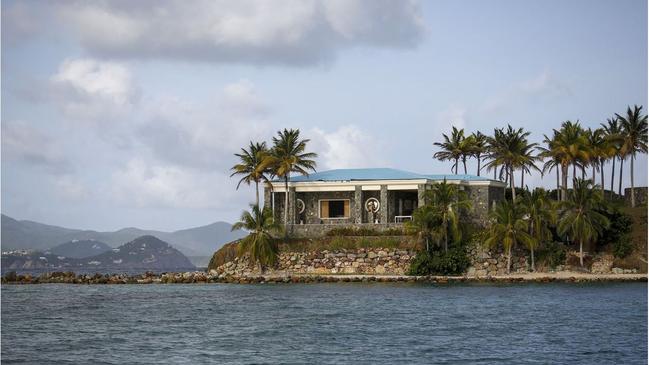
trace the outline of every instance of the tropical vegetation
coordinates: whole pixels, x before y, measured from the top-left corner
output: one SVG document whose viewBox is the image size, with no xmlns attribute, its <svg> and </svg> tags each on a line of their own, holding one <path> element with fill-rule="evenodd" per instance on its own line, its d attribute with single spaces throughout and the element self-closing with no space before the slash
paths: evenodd
<svg viewBox="0 0 649 365">
<path fill-rule="evenodd" d="M 232 230 L 244 229 L 251 232 L 239 242 L 238 253 L 241 256 L 245 254 L 249 254 L 250 260 L 258 264 L 262 268 L 274 265 L 277 259 L 277 243 L 275 237 L 281 228 L 274 220 L 272 212 L 269 207 L 260 208 L 258 205 L 250 205 L 250 211 L 244 211 L 241 216 L 239 221 L 232 226 Z"/>
<path fill-rule="evenodd" d="M 472 133 L 456 127 L 433 144 L 436 148 L 433 158 L 451 162 L 451 172 L 468 174 L 470 160 L 476 161 L 475 174 L 479 176 L 486 171 L 493 174 L 493 179 L 504 182 L 506 199 L 496 206 L 491 207 L 483 235 L 485 246 L 502 248 L 508 258 L 507 271 L 511 268 L 512 250 L 519 246 L 529 251 L 531 269 L 536 270 L 536 254 L 555 262 L 566 253 L 556 244 L 571 243 L 579 247 L 580 265 L 584 266 L 584 247 L 610 243 L 617 257 L 627 255 L 630 249 L 627 240 L 629 218 L 616 208 L 621 198 L 625 163 L 629 168 L 630 204 L 633 208 L 638 204 L 635 192 L 635 167 L 638 154 L 647 154 L 647 119 L 642 106 L 628 106 L 625 113 L 615 114 L 595 128 L 585 128 L 580 120 L 566 120 L 538 143 L 533 141 L 530 131 L 510 125 L 494 129 L 490 136 L 478 131 Z M 244 212 L 236 226 L 251 232 L 239 245 L 240 252 L 249 254 L 252 260 L 263 266 L 274 263 L 277 247 L 272 240 L 281 232 L 269 207 L 261 207 L 259 193 L 260 183 L 271 189 L 270 181 L 275 178 L 284 183 L 284 207 L 288 206 L 290 181 L 292 176 L 315 172 L 317 154 L 308 150 L 310 140 L 302 138 L 298 129 L 282 129 L 272 138 L 271 143 L 250 141 L 249 145 L 236 154 L 237 162 L 231 169 L 232 176 L 238 176 L 237 190 L 241 184 L 254 185 L 256 197 L 249 212 Z M 465 263 L 463 226 L 472 207 L 464 192 L 455 185 L 443 180 L 425 193 L 424 204 L 416 209 L 401 232 L 416 236 L 424 248 L 415 261 L 414 272 L 440 273 L 453 272 Z M 556 191 L 547 191 L 540 188 L 529 190 L 525 179 L 536 173 L 556 179 Z M 368 230 L 341 227 L 339 232 L 331 235 L 379 235 Z M 289 224 L 288 209 L 283 209 L 283 223 Z"/>
<path fill-rule="evenodd" d="M 251 261 L 264 265 L 273 264 L 276 258 L 276 247 L 272 242 L 273 235 L 278 233 L 272 210 L 268 207 L 260 208 L 259 189 L 259 182 L 266 183 L 271 189 L 270 180 L 276 177 L 281 178 L 284 182 L 285 191 L 284 196 L 284 207 L 288 207 L 289 195 L 288 184 L 293 173 L 308 175 L 310 170 L 315 172 L 317 154 L 306 150 L 309 139 L 301 139 L 299 129 L 282 129 L 272 138 L 273 146 L 268 148 L 266 142 L 256 142 L 250 141 L 248 149 L 242 148 L 240 153 L 234 154 L 240 161 L 231 168 L 232 176 L 238 175 L 242 176 L 237 185 L 237 190 L 242 183 L 255 184 L 256 196 L 255 204 L 251 205 L 251 212 L 242 212 L 241 221 L 234 225 L 232 229 L 246 229 L 252 233 L 239 243 L 240 250 L 249 254 Z M 288 209 L 284 209 L 284 223 L 288 224 Z"/>
<path fill-rule="evenodd" d="M 463 236 L 460 226 L 467 213 L 471 208 L 471 204 L 464 191 L 459 190 L 457 185 L 451 184 L 445 180 L 440 183 L 435 183 L 425 194 L 424 200 L 425 204 L 417 208 L 413 213 L 412 220 L 406 223 L 405 228 L 407 232 L 416 236 L 425 243 L 425 250 L 419 253 L 412 263 L 410 272 L 414 275 L 447 274 L 459 274 L 468 266 L 468 258 L 462 240 Z"/>
<path fill-rule="evenodd" d="M 583 245 L 587 242 L 596 241 L 602 234 L 605 228 L 609 226 L 610 222 L 606 216 L 600 212 L 602 209 L 606 209 L 603 197 L 600 190 L 593 186 L 591 180 L 575 179 L 573 183 L 573 188 L 568 195 L 568 199 L 560 203 L 560 213 L 558 227 L 558 231 L 561 235 L 566 234 L 573 240 L 579 242 L 580 266 L 584 267 L 583 254 Z"/>
</svg>

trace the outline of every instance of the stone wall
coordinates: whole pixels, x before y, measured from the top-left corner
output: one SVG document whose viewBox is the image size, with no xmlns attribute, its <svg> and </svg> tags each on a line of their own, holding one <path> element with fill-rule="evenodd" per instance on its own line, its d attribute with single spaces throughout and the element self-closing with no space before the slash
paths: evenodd
<svg viewBox="0 0 649 365">
<path fill-rule="evenodd" d="M 498 276 L 507 274 L 507 257 L 501 252 L 487 249 L 478 245 L 475 245 L 468 248 L 468 253 L 471 264 L 466 273 L 467 276 L 476 277 Z M 510 273 L 516 273 L 527 272 L 529 269 L 529 264 L 525 251 L 519 250 L 513 250 L 512 255 Z"/>
<path fill-rule="evenodd" d="M 634 187 L 635 200 L 636 206 L 647 206 L 647 199 L 648 187 Z M 624 195 L 625 203 L 630 206 L 631 204 L 631 188 L 625 188 Z"/>
<path fill-rule="evenodd" d="M 416 254 L 413 249 L 361 248 L 349 250 L 326 250 L 315 252 L 283 252 L 279 255 L 278 262 L 275 268 L 265 271 L 264 275 L 277 276 L 306 275 L 334 275 L 345 274 L 368 275 L 407 275 L 410 265 Z M 477 244 L 473 244 L 467 251 L 470 263 L 465 276 L 473 278 L 485 278 L 506 275 L 507 257 L 500 251 L 487 249 Z M 210 266 L 210 272 L 222 278 L 229 277 L 241 278 L 258 276 L 262 274 L 257 267 L 249 265 L 249 260 L 245 256 L 241 258 L 235 258 L 219 266 L 214 271 Z M 614 259 L 612 255 L 605 253 L 589 257 L 591 274 L 636 273 L 640 271 L 632 268 L 619 268 L 614 266 Z M 522 248 L 518 248 L 513 251 L 510 273 L 527 273 L 530 269 L 529 252 Z M 565 263 L 553 269 L 537 266 L 537 272 L 571 270 L 584 271 L 576 267 L 569 267 L 567 258 Z M 578 252 L 571 251 L 566 254 L 574 259 L 578 256 Z"/>
<path fill-rule="evenodd" d="M 284 252 L 279 255 L 278 262 L 275 268 L 266 271 L 265 275 L 324 275 L 347 274 L 370 275 L 406 275 L 416 252 L 412 250 L 376 248 L 362 248 L 355 250 L 338 250 L 314 252 Z M 471 265 L 468 269 L 466 275 L 472 277 L 502 276 L 506 274 L 506 264 L 507 260 L 504 254 L 485 249 L 476 245 L 467 249 Z M 216 272 L 219 276 L 248 277 L 262 274 L 257 266 L 250 266 L 248 258 L 244 257 L 235 259 L 216 268 Z M 526 254 L 522 249 L 514 252 L 512 259 L 511 272 L 516 273 L 529 271 L 529 265 Z"/>
<path fill-rule="evenodd" d="M 411 260 L 415 255 L 414 251 L 409 250 L 374 248 L 362 248 L 355 250 L 346 250 L 311 252 L 285 252 L 280 254 L 275 268 L 266 271 L 265 274 L 272 275 L 288 275 L 311 274 L 315 275 L 348 274 L 391 275 L 405 275 L 409 268 Z M 219 275 L 241 277 L 261 274 L 258 267 L 249 265 L 249 258 L 245 257 L 237 258 L 218 267 L 216 271 Z"/>
</svg>

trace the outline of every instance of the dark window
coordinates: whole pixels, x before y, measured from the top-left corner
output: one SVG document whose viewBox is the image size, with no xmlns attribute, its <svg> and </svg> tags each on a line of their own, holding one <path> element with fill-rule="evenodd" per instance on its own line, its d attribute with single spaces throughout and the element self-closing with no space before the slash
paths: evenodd
<svg viewBox="0 0 649 365">
<path fill-rule="evenodd" d="M 329 201 L 329 217 L 332 218 L 341 218 L 345 217 L 345 211 L 344 207 L 345 205 L 345 201 L 341 200 L 331 200 L 333 201 Z"/>
</svg>

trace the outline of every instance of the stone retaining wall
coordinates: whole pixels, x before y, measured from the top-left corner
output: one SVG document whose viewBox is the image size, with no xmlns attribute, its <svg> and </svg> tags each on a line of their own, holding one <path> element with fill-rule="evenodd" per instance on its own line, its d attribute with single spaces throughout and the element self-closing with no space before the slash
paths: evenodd
<svg viewBox="0 0 649 365">
<path fill-rule="evenodd" d="M 634 191 L 635 199 L 636 206 L 642 206 L 647 205 L 647 195 L 648 187 L 635 187 L 633 191 Z M 631 202 L 631 193 L 632 189 L 630 187 L 624 189 L 624 195 L 625 203 L 630 206 Z"/>
<path fill-rule="evenodd" d="M 279 255 L 278 262 L 275 268 L 266 270 L 263 274 L 284 276 L 289 275 L 330 275 L 345 274 L 368 275 L 406 275 L 416 254 L 414 250 L 378 248 L 363 248 L 355 250 L 345 250 L 310 252 L 284 252 Z M 465 276 L 481 278 L 507 275 L 507 256 L 500 251 L 489 250 L 476 244 L 467 249 L 470 263 Z M 213 273 L 221 277 L 249 277 L 261 275 L 259 268 L 249 264 L 248 258 L 244 256 L 226 263 L 216 268 Z M 609 254 L 599 254 L 592 257 L 591 273 L 599 274 L 622 273 L 637 273 L 637 270 L 621 270 L 613 267 L 613 257 Z M 528 273 L 531 268 L 528 251 L 521 248 L 513 250 L 512 255 L 510 273 Z M 552 269 L 537 267 L 537 271 L 560 271 L 570 268 L 564 264 Z M 576 252 L 569 252 L 567 256 L 576 256 Z"/>
<path fill-rule="evenodd" d="M 266 271 L 265 273 L 271 275 L 275 274 L 282 275 L 311 274 L 315 275 L 336 274 L 394 275 L 403 275 L 407 273 L 411 261 L 416 252 L 410 250 L 371 248 L 362 248 L 355 250 L 347 250 L 311 252 L 285 252 L 280 254 L 275 268 Z M 220 275 L 229 276 L 248 276 L 261 274 L 258 267 L 251 267 L 248 258 L 243 256 L 216 268 L 216 272 Z"/>
<path fill-rule="evenodd" d="M 486 249 L 477 245 L 468 248 L 468 253 L 471 264 L 467 271 L 467 276 L 474 276 L 481 277 L 503 275 L 507 274 L 507 257 L 502 253 Z M 527 259 L 526 252 L 519 250 L 514 250 L 512 254 L 510 273 L 520 273 L 529 271 L 529 265 Z"/>
</svg>

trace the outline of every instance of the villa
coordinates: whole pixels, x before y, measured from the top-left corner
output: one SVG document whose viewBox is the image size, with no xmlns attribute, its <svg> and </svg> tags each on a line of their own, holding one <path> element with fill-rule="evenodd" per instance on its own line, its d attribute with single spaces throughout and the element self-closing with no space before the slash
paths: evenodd
<svg viewBox="0 0 649 365">
<path fill-rule="evenodd" d="M 288 225 L 290 233 L 297 236 L 317 236 L 322 235 L 332 228 L 344 226 L 373 228 L 379 230 L 401 227 L 405 221 L 411 220 L 413 211 L 423 203 L 425 192 L 434 184 L 445 180 L 451 184 L 458 184 L 472 202 L 471 218 L 478 221 L 483 221 L 492 205 L 504 199 L 505 183 L 484 177 L 471 175 L 426 175 L 388 168 L 368 168 L 364 169 L 339 169 L 319 172 L 304 176 L 292 177 L 289 183 Z M 264 205 L 272 207 L 275 219 L 284 224 L 285 186 L 282 180 L 274 180 L 264 189 Z"/>
</svg>

